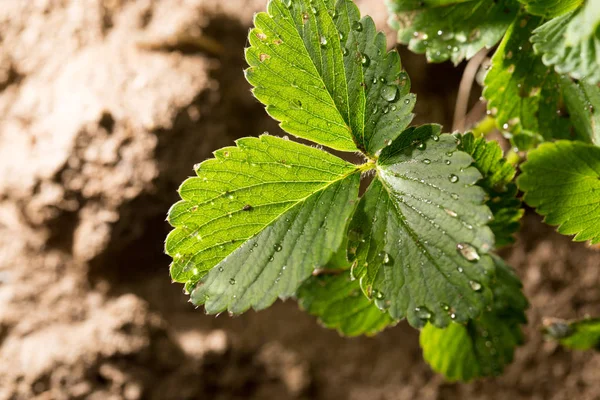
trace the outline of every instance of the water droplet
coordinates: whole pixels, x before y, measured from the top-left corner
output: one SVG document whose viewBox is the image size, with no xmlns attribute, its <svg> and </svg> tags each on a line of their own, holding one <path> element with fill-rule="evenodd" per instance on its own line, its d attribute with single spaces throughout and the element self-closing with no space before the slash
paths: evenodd
<svg viewBox="0 0 600 400">
<path fill-rule="evenodd" d="M 451 165 L 451 161 L 450 160 L 446 160 L 445 163 L 447 165 Z"/>
<path fill-rule="evenodd" d="M 456 318 L 456 314 L 454 313 L 453 312 L 450 316 L 451 319 L 455 319 Z"/>
<path fill-rule="evenodd" d="M 230 279 L 229 281 L 230 285 L 234 285 L 236 284 L 236 280 L 234 278 L 230 278 Z"/>
<path fill-rule="evenodd" d="M 346 56 L 349 54 L 348 48 L 347 50 L 344 46 L 342 49 L 342 52 L 345 57 Z"/>
<path fill-rule="evenodd" d="M 363 25 L 359 21 L 355 21 L 352 25 L 352 29 L 359 32 L 363 30 Z"/>
<path fill-rule="evenodd" d="M 391 262 L 391 260 L 388 253 L 384 252 L 379 253 L 380 258 L 381 257 L 383 265 L 389 265 Z"/>
<path fill-rule="evenodd" d="M 375 289 L 373 289 L 372 292 L 373 297 L 375 297 L 377 299 L 382 299 L 384 298 L 384 294 L 381 292 Z"/>
<path fill-rule="evenodd" d="M 410 99 L 405 99 L 404 102 L 406 105 L 410 104 Z"/>
<path fill-rule="evenodd" d="M 328 42 L 325 36 L 321 36 L 320 39 L 320 44 L 323 48 L 324 47 L 326 46 Z"/>
<path fill-rule="evenodd" d="M 269 258 L 269 262 L 272 262 L 274 260 L 274 256 L 272 254 Z"/>
<path fill-rule="evenodd" d="M 437 33 L 438 36 L 442 36 L 443 35 L 443 31 L 442 30 L 438 30 Z"/>
<path fill-rule="evenodd" d="M 316 15 L 317 13 L 317 9 L 315 7 L 311 6 L 311 12 Z"/>
<path fill-rule="evenodd" d="M 448 305 L 444 303 L 440 303 L 441 308 L 445 311 L 448 311 L 450 309 L 449 305 Z"/>
<path fill-rule="evenodd" d="M 457 175 L 453 174 L 450 174 L 448 177 L 448 178 L 451 183 L 455 183 L 458 182 L 459 179 Z"/>
<path fill-rule="evenodd" d="M 428 165 L 431 164 L 431 160 L 427 159 L 425 159 L 424 158 L 423 163 Z"/>
<path fill-rule="evenodd" d="M 224 269 L 221 265 L 219 268 L 218 266 L 218 271 L 221 272 L 225 271 L 224 270 Z"/>
<path fill-rule="evenodd" d="M 397 86 L 393 85 L 387 85 L 382 88 L 381 95 L 381 97 L 385 100 L 389 102 L 392 102 L 396 100 L 398 95 L 398 90 Z"/>
<path fill-rule="evenodd" d="M 457 249 L 462 256 L 469 261 L 474 262 L 479 261 L 480 257 L 478 253 L 474 247 L 470 244 L 466 243 L 458 243 L 457 245 Z"/>
<path fill-rule="evenodd" d="M 282 250 L 282 246 L 280 244 L 276 244 L 274 247 L 274 248 L 276 252 L 280 252 Z"/>
<path fill-rule="evenodd" d="M 508 130 L 509 128 L 509 127 L 508 123 L 504 123 L 502 127 L 504 130 Z"/>
<path fill-rule="evenodd" d="M 451 196 L 452 199 L 457 200 L 459 199 L 459 195 L 455 193 L 452 193 Z"/>
<path fill-rule="evenodd" d="M 449 216 L 453 217 L 457 217 L 457 213 L 455 211 L 448 209 L 444 209 L 444 210 Z"/>
<path fill-rule="evenodd" d="M 418 318 L 424 320 L 429 320 L 432 316 L 432 314 L 430 310 L 423 306 L 419 307 L 416 307 L 415 309 L 415 313 Z"/>
<path fill-rule="evenodd" d="M 474 281 L 470 281 L 469 283 L 471 288 L 475 291 L 480 291 L 482 289 L 482 285 L 478 282 Z"/>
<path fill-rule="evenodd" d="M 425 150 L 426 148 L 426 144 L 423 142 L 419 142 L 416 146 L 417 149 L 421 150 Z"/>
<path fill-rule="evenodd" d="M 432 139 L 434 142 L 438 142 L 439 141 L 439 137 L 438 135 L 434 135 L 433 134 Z"/>
<path fill-rule="evenodd" d="M 361 63 L 364 67 L 368 67 L 370 64 L 370 59 L 367 54 L 362 54 L 361 57 L 360 61 Z"/>
</svg>

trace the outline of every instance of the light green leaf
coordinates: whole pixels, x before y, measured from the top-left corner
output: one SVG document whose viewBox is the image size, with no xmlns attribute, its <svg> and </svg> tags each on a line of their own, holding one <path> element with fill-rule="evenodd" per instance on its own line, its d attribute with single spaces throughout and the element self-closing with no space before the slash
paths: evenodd
<svg viewBox="0 0 600 400">
<path fill-rule="evenodd" d="M 575 79 L 584 80 L 590 84 L 596 84 L 600 82 L 600 1 L 587 1 L 582 8 L 549 21 L 534 31 L 531 41 L 534 45 L 535 51 L 543 54 L 542 59 L 546 65 L 553 66 L 559 74 L 568 74 Z"/>
<path fill-rule="evenodd" d="M 531 14 L 548 18 L 553 18 L 574 10 L 580 6 L 583 2 L 583 0 L 518 0 L 524 5 L 527 12 Z"/>
<path fill-rule="evenodd" d="M 477 184 L 487 192 L 489 199 L 485 202 L 494 215 L 494 219 L 488 224 L 494 233 L 497 246 L 503 246 L 514 242 L 514 235 L 520 228 L 520 220 L 524 212 L 521 206 L 521 202 L 517 197 L 517 188 L 513 181 L 516 172 L 515 168 L 504 159 L 502 150 L 496 141 L 487 141 L 483 138 L 475 138 L 473 134 L 469 133 L 462 136 L 459 149 L 471 155 L 474 160 L 474 166 L 483 174 L 483 179 Z"/>
<path fill-rule="evenodd" d="M 488 287 L 494 271 L 493 263 L 487 251 L 493 247 L 493 235 L 487 224 L 493 215 L 484 204 L 486 192 L 474 184 L 482 177 L 475 167 L 471 167 L 472 159 L 468 154 L 457 150 L 456 139 L 450 135 L 438 135 L 441 127 L 430 125 L 407 130 L 391 145 L 382 152 L 377 165 L 377 176 L 361 200 L 350 225 L 349 236 L 349 253 L 353 261 L 353 276 L 360 278 L 362 290 L 382 309 L 387 309 L 394 319 L 407 318 L 411 325 L 421 327 L 430 319 L 436 326 L 446 326 L 453 320 L 464 322 L 479 315 L 492 298 Z"/>
<path fill-rule="evenodd" d="M 492 59 L 492 66 L 485 78 L 483 95 L 488 101 L 488 112 L 495 117 L 498 127 L 516 139 L 514 144 L 525 146 L 524 150 L 535 146 L 538 142 L 555 138 L 568 138 L 570 131 L 569 120 L 560 113 L 562 101 L 559 88 L 559 77 L 551 69 L 543 64 L 540 59 L 531 49 L 529 38 L 532 31 L 541 22 L 541 18 L 521 14 L 511 26 Z"/>
<path fill-rule="evenodd" d="M 579 142 L 563 141 L 559 141 L 552 143 L 545 143 L 529 153 L 527 162 L 521 166 L 522 173 L 517 180 L 520 189 L 525 192 L 524 201 L 545 217 L 545 222 L 551 225 L 558 225 L 558 232 L 567 235 L 575 235 L 574 241 L 589 241 L 593 244 L 600 243 L 600 147 Z"/>
<path fill-rule="evenodd" d="M 571 121 L 575 131 L 573 136 L 575 139 L 600 145 L 600 88 L 595 85 L 591 85 L 583 81 L 576 83 L 566 76 L 561 76 L 561 86 L 566 106 L 569 112 Z"/>
<path fill-rule="evenodd" d="M 421 332 L 420 341 L 424 358 L 436 372 L 442 373 L 449 380 L 457 380 L 468 381 L 476 378 L 499 375 L 505 366 L 512 361 L 515 348 L 522 343 L 523 338 L 520 325 L 526 322 L 524 311 L 528 305 L 526 298 L 522 294 L 520 281 L 514 275 L 510 269 L 498 257 L 494 257 L 496 265 L 496 279 L 493 284 L 494 296 L 494 304 L 493 309 L 482 314 L 479 319 L 470 321 L 465 325 L 453 323 L 443 330 L 428 323 Z"/>
<path fill-rule="evenodd" d="M 556 319 L 552 319 L 545 321 L 545 332 L 548 337 L 558 341 L 563 345 L 572 349 L 579 350 L 585 350 L 594 349 L 600 351 L 600 318 L 594 319 L 585 319 L 577 321 L 565 321 Z"/>
<path fill-rule="evenodd" d="M 423 2 L 422 7 L 415 7 L 415 0 L 390 0 L 388 4 L 392 15 L 391 23 L 393 28 L 398 30 L 398 41 L 409 46 L 411 50 L 417 53 L 425 53 L 429 62 L 441 62 L 449 59 L 456 64 L 466 58 L 470 58 L 483 48 L 491 48 L 501 39 L 508 27 L 514 19 L 519 8 L 517 0 L 500 0 L 496 1 L 482 0 L 460 1 L 435 1 Z"/>
<path fill-rule="evenodd" d="M 227 309 L 234 313 L 240 313 L 251 307 L 258 309 L 267 307 L 278 297 L 290 297 L 315 268 L 325 265 L 340 245 L 358 193 L 359 176 L 357 167 L 323 151 L 276 137 L 264 135 L 259 138 L 244 138 L 237 141 L 237 147 L 228 147 L 215 152 L 215 157 L 196 166 L 197 177 L 190 178 L 183 183 L 179 191 L 183 200 L 175 204 L 169 212 L 168 222 L 176 228 L 169 235 L 166 242 L 166 251 L 173 259 L 171 274 L 174 281 L 185 282 L 195 304 L 204 304 L 207 312 L 216 313 Z"/>
<path fill-rule="evenodd" d="M 324 326 L 335 329 L 341 334 L 347 336 L 373 335 L 396 323 L 387 312 L 383 312 L 361 292 L 359 281 L 351 279 L 349 268 L 333 270 L 323 270 L 321 274 L 310 278 L 302 285 L 297 294 L 300 306 L 311 314 L 317 316 Z"/>
<path fill-rule="evenodd" d="M 402 71 L 399 55 L 394 51 L 387 53 L 385 36 L 377 32 L 371 17 L 361 18 L 357 6 L 350 0 L 270 0 L 267 13 L 258 13 L 255 18 L 255 27 L 250 33 L 249 39 L 251 47 L 247 49 L 246 58 L 250 66 L 246 73 L 247 80 L 255 87 L 253 91 L 256 97 L 267 106 L 267 112 L 281 123 L 281 127 L 287 132 L 338 150 L 349 151 L 359 150 L 372 157 L 390 140 L 394 139 L 411 122 L 415 96 L 409 93 L 410 85 L 408 78 Z"/>
</svg>

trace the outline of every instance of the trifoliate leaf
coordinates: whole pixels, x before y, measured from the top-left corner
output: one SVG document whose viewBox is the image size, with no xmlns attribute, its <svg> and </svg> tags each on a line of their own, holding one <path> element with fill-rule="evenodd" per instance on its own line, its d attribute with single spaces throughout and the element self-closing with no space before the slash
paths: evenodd
<svg viewBox="0 0 600 400">
<path fill-rule="evenodd" d="M 496 141 L 487 141 L 483 138 L 475 138 L 473 134 L 469 133 L 462 136 L 459 149 L 471 155 L 474 160 L 474 164 L 484 177 L 477 184 L 487 192 L 489 199 L 485 202 L 494 215 L 494 219 L 488 224 L 495 236 L 497 246 L 503 246 L 514 242 L 514 235 L 520 228 L 519 221 L 525 211 L 521 207 L 521 202 L 517 197 L 517 188 L 513 181 L 516 172 L 515 168 L 504 159 L 502 150 Z"/>
<path fill-rule="evenodd" d="M 576 83 L 566 76 L 561 76 L 561 87 L 566 105 L 574 128 L 574 133 L 573 138 L 579 140 L 598 145 L 600 145 L 600 88 L 595 85 L 591 85 L 583 81 Z"/>
<path fill-rule="evenodd" d="M 394 51 L 387 53 L 385 35 L 376 32 L 375 25 L 370 17 L 361 18 L 357 6 L 350 0 L 270 0 L 267 13 L 258 13 L 255 18 L 255 26 L 249 37 L 251 47 L 247 49 L 246 57 L 250 67 L 246 72 L 247 79 L 255 87 L 253 91 L 256 97 L 267 106 L 267 112 L 280 122 L 283 129 L 292 134 L 338 150 L 351 151 L 358 149 L 372 157 L 411 122 L 415 96 L 409 93 L 410 85 L 407 75 L 402 71 L 399 55 Z"/>
<path fill-rule="evenodd" d="M 495 45 L 502 37 L 508 27 L 514 19 L 519 7 L 517 0 L 502 0 L 492 1 L 488 0 L 452 1 L 447 0 L 418 2 L 411 0 L 392 0 L 388 3 L 392 16 L 391 23 L 393 28 L 398 30 L 398 41 L 409 46 L 411 50 L 417 53 L 425 53 L 429 62 L 441 62 L 449 59 L 456 64 L 466 58 L 470 58 L 483 48 L 489 48 Z"/>
<path fill-rule="evenodd" d="M 470 321 L 465 325 L 453 323 L 443 330 L 430 324 L 426 325 L 421 331 L 420 340 L 424 358 L 434 370 L 442 374 L 449 380 L 457 380 L 468 381 L 476 378 L 499 375 L 505 366 L 512 361 L 515 348 L 522 343 L 523 338 L 520 325 L 526 322 L 524 311 L 528 305 L 526 298 L 522 294 L 520 281 L 514 275 L 510 269 L 499 258 L 493 257 L 496 264 L 496 278 L 493 284 L 494 298 L 494 304 L 491 311 L 484 312 L 480 318 Z"/>
<path fill-rule="evenodd" d="M 592 145 L 579 142 L 563 141 L 558 141 L 553 143 L 545 143 L 528 154 L 528 159 L 521 167 L 522 172 L 517 181 L 520 189 L 525 192 L 524 201 L 545 217 L 545 222 L 551 225 L 558 225 L 558 232 L 567 235 L 575 235 L 574 241 L 589 241 L 593 244 L 600 243 L 600 148 Z"/>
<path fill-rule="evenodd" d="M 566 321 L 555 319 L 550 319 L 546 321 L 544 330 L 547 336 L 552 339 L 557 340 L 563 345 L 572 349 L 579 350 L 585 350 L 594 349 L 600 351 L 600 318 L 594 319 L 585 319 L 577 321 Z"/>
<path fill-rule="evenodd" d="M 520 15 L 511 26 L 492 59 L 492 66 L 485 78 L 483 95 L 488 101 L 488 112 L 495 117 L 498 128 L 515 137 L 514 145 L 520 145 L 522 151 L 534 147 L 538 142 L 555 138 L 569 138 L 569 121 L 558 112 L 562 103 L 559 87 L 559 77 L 548 67 L 542 63 L 540 57 L 533 53 L 529 39 L 532 30 L 539 25 L 542 18 Z"/>
<path fill-rule="evenodd" d="M 339 333 L 346 336 L 373 335 L 396 323 L 387 312 L 383 312 L 370 300 L 362 292 L 358 280 L 352 280 L 349 269 L 343 270 L 330 270 L 324 269 L 323 274 L 309 278 L 300 288 L 297 296 L 301 307 L 313 315 L 317 316 L 322 324 L 329 328 L 337 329 Z"/>
<path fill-rule="evenodd" d="M 524 5 L 527 12 L 531 14 L 548 18 L 553 18 L 574 10 L 580 6 L 583 2 L 583 0 L 518 0 Z"/>
<path fill-rule="evenodd" d="M 353 261 L 353 276 L 360 278 L 362 290 L 382 309 L 387 309 L 394 319 L 407 318 L 410 325 L 421 327 L 429 320 L 438 326 L 446 326 L 453 320 L 465 322 L 478 316 L 492 298 L 488 287 L 494 271 L 493 263 L 487 251 L 493 247 L 493 235 L 487 224 L 492 217 L 490 210 L 484 205 L 485 192 L 475 184 L 481 177 L 468 154 L 457 150 L 457 140 L 450 135 L 438 135 L 441 127 L 430 125 L 406 130 L 391 146 L 384 149 L 377 163 L 377 176 L 361 200 L 350 225 L 349 236 L 349 253 Z"/>
<path fill-rule="evenodd" d="M 535 51 L 543 54 L 542 59 L 546 65 L 553 66 L 559 74 L 568 74 L 575 79 L 584 80 L 590 84 L 596 84 L 600 82 L 600 2 L 589 0 L 584 6 L 577 10 L 551 20 L 547 22 L 534 31 L 531 41 L 534 45 Z"/>
<path fill-rule="evenodd" d="M 357 167 L 323 151 L 276 137 L 264 135 L 259 138 L 244 138 L 237 141 L 237 147 L 223 148 L 215 153 L 215 157 L 200 164 L 196 169 L 197 177 L 190 178 L 183 183 L 179 191 L 183 200 L 175 204 L 169 212 L 168 220 L 176 229 L 169 234 L 166 243 L 166 252 L 174 258 L 170 272 L 174 281 L 187 282 L 186 288 L 193 289 L 192 299 L 195 304 L 204 304 L 207 312 L 216 313 L 227 309 L 234 313 L 240 313 L 251 307 L 258 309 L 269 306 L 277 297 L 288 297 L 293 295 L 303 280 L 310 276 L 315 268 L 325 265 L 340 245 L 358 193 L 359 176 Z"/>
</svg>

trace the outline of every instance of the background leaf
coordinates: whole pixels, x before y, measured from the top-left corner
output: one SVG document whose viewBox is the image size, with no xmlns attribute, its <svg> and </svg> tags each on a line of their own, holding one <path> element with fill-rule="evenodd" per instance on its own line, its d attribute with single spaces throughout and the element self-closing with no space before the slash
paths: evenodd
<svg viewBox="0 0 600 400">
<path fill-rule="evenodd" d="M 183 200 L 175 204 L 169 212 L 168 220 L 176 228 L 169 235 L 166 242 L 166 251 L 173 259 L 171 274 L 174 281 L 187 282 L 188 291 L 194 288 L 191 299 L 197 304 L 206 303 L 206 312 L 215 313 L 227 309 L 237 314 L 250 307 L 263 308 L 271 304 L 278 296 L 290 297 L 316 267 L 325 264 L 340 245 L 358 193 L 359 176 L 357 167 L 323 151 L 279 138 L 264 135 L 259 138 L 245 138 L 237 141 L 237 147 L 224 148 L 215 153 L 215 158 L 205 161 L 196 168 L 197 177 L 186 179 L 179 191 Z"/>
<path fill-rule="evenodd" d="M 536 29 L 531 40 L 536 52 L 543 54 L 542 59 L 546 65 L 553 66 L 558 73 L 567 74 L 576 79 L 582 79 L 591 84 L 600 83 L 600 3 L 596 1 L 587 1 L 582 8 L 551 20 Z"/>
<path fill-rule="evenodd" d="M 491 258 L 485 253 L 493 247 L 493 234 L 486 225 L 493 215 L 484 204 L 485 192 L 474 184 L 481 176 L 475 167 L 471 167 L 472 160 L 469 155 L 457 150 L 456 139 L 450 135 L 438 135 L 441 127 L 430 125 L 407 130 L 390 146 L 383 150 L 377 165 L 378 174 L 361 200 L 350 225 L 349 240 L 349 252 L 353 261 L 353 275 L 360 279 L 363 290 L 381 309 L 388 309 L 394 319 L 407 318 L 411 325 L 420 327 L 430 320 L 437 326 L 446 326 L 453 320 L 464 322 L 479 315 L 492 298 L 488 288 L 494 269 Z"/>
<path fill-rule="evenodd" d="M 352 1 L 340 0 L 270 0 L 267 13 L 260 13 L 255 18 L 255 27 L 250 34 L 251 47 L 247 50 L 246 57 L 250 67 L 246 72 L 247 79 L 255 87 L 253 92 L 260 101 L 267 105 L 267 112 L 281 123 L 282 130 L 338 150 L 351 151 L 358 149 L 372 157 L 411 122 L 415 96 L 409 93 L 410 85 L 407 75 L 403 73 L 397 51 L 387 52 L 385 36 L 377 32 L 371 17 L 361 18 L 357 7 Z"/>
<path fill-rule="evenodd" d="M 488 100 L 488 112 L 495 117 L 498 128 L 509 133 L 516 139 L 513 144 L 524 150 L 534 147 L 538 142 L 555 138 L 568 138 L 570 131 L 570 121 L 560 113 L 562 102 L 558 75 L 550 68 L 545 66 L 539 57 L 531 49 L 529 39 L 532 31 L 538 26 L 542 19 L 521 14 L 511 26 L 492 59 L 492 65 L 484 80 L 483 96 Z"/>
<path fill-rule="evenodd" d="M 485 202 L 494 215 L 494 219 L 488 224 L 495 236 L 496 246 L 500 247 L 514 242 L 514 234 L 520 230 L 520 220 L 523 215 L 524 211 L 521 207 L 521 202 L 517 197 L 517 188 L 513 180 L 516 173 L 515 168 L 504 159 L 502 150 L 496 141 L 487 141 L 483 138 L 475 138 L 472 133 L 462 135 L 459 149 L 471 155 L 474 160 L 474 166 L 483 174 L 483 179 L 478 182 L 478 186 L 482 187 L 487 192 L 489 199 Z"/>
<path fill-rule="evenodd" d="M 591 85 L 583 81 L 577 82 L 573 82 L 569 77 L 563 76 L 561 79 L 561 87 L 566 105 L 574 130 L 572 136 L 578 140 L 599 145 L 600 145 L 600 88 L 596 85 Z"/>
<path fill-rule="evenodd" d="M 525 312 L 528 303 L 521 290 L 521 284 L 519 280 L 500 258 L 494 257 L 496 268 L 496 278 L 493 284 L 494 298 L 493 310 L 483 313 L 479 319 L 469 321 L 465 326 L 454 322 L 444 329 L 440 329 L 430 324 L 426 325 L 421 331 L 420 340 L 424 358 L 436 372 L 442 373 L 448 380 L 457 380 L 468 381 L 476 378 L 499 375 L 502 371 L 504 366 L 512 362 L 514 351 L 517 345 L 522 344 L 523 338 L 520 326 L 526 322 Z"/>
<path fill-rule="evenodd" d="M 519 8 L 517 0 L 500 0 L 496 1 L 482 0 L 460 1 L 433 1 L 419 2 L 422 7 L 417 7 L 414 0 L 390 0 L 388 4 L 392 15 L 391 23 L 393 28 L 398 30 L 398 41 L 409 46 L 411 50 L 417 53 L 425 53 L 429 62 L 441 62 L 449 59 L 456 64 L 466 58 L 470 58 L 483 48 L 491 48 L 500 40 L 511 23 L 514 19 Z"/>
<path fill-rule="evenodd" d="M 575 235 L 574 241 L 590 241 L 594 244 L 600 242 L 600 148 L 595 146 L 579 142 L 559 141 L 552 143 L 545 143 L 529 153 L 527 161 L 521 167 L 522 172 L 517 181 L 520 189 L 525 192 L 524 201 L 545 217 L 545 222 L 550 225 L 558 225 L 558 232 L 567 235 Z"/>
<path fill-rule="evenodd" d="M 583 2 L 583 0 L 518 0 L 524 5 L 527 12 L 531 14 L 548 18 L 552 18 L 566 13 L 572 11 L 580 6 Z"/>
<path fill-rule="evenodd" d="M 544 322 L 546 326 L 544 330 L 547 336 L 558 341 L 564 346 L 577 350 L 587 350 L 594 349 L 600 351 L 600 318 L 594 319 L 585 319 L 577 321 L 567 321 L 552 319 Z"/>
</svg>

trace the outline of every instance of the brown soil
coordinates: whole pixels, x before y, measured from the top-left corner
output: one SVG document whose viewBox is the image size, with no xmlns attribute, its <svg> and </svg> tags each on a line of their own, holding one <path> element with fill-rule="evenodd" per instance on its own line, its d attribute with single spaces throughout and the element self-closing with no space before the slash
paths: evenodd
<svg viewBox="0 0 600 400">
<path fill-rule="evenodd" d="M 253 12 L 263 9 L 265 0 L 46 0 L 3 2 L 0 17 L 0 400 L 17 399 L 456 399 L 600 399 L 600 355 L 592 352 L 571 352 L 544 341 L 539 331 L 542 316 L 569 318 L 600 314 L 600 254 L 555 233 L 529 212 L 517 243 L 503 254 L 522 277 L 531 305 L 526 344 L 516 352 L 516 359 L 502 377 L 468 384 L 449 384 L 431 372 L 421 357 L 417 332 L 403 323 L 373 338 L 346 339 L 319 326 L 291 300 L 259 313 L 249 312 L 237 318 L 207 316 L 192 307 L 178 285 L 169 283 L 167 257 L 162 254 L 162 242 L 169 229 L 164 220 L 165 211 L 177 199 L 176 186 L 191 173 L 193 164 L 210 156 L 210 152 L 240 137 L 279 129 L 252 97 L 243 76 L 243 48 Z M 422 58 L 402 51 L 403 59 L 419 98 L 416 123 L 438 121 L 449 128 L 461 69 L 446 65 L 425 65 Z M 361 8 L 384 27 L 386 17 L 383 1 L 361 1 Z"/>
</svg>

